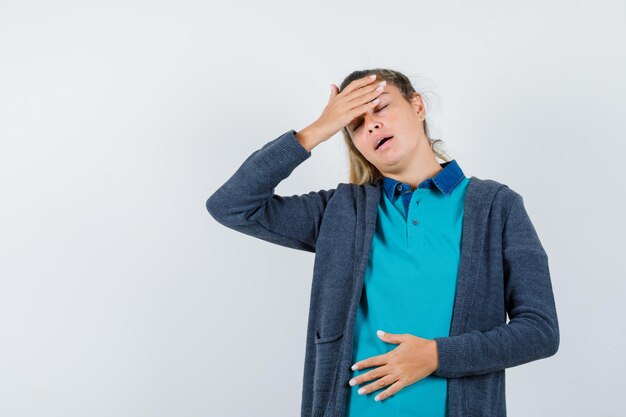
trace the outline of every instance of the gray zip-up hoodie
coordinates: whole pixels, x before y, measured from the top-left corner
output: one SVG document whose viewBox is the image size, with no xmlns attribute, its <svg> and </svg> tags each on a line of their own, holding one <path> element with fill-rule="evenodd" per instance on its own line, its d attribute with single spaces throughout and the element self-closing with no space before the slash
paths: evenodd
<svg viewBox="0 0 626 417">
<path fill-rule="evenodd" d="M 312 154 L 295 138 L 296 130 L 290 130 L 253 152 L 227 181 L 208 198 L 206 206 L 211 216 L 226 227 L 275 244 L 315 253 L 308 322 L 302 392 L 301 417 L 343 417 L 350 387 L 348 382 L 352 375 L 353 326 L 363 284 L 364 274 L 376 223 L 377 209 L 381 194 L 381 183 L 361 185 L 340 182 L 336 188 L 299 195 L 282 196 L 274 194 L 275 187 Z M 448 416 L 506 416 L 505 387 L 505 369 L 554 355 L 559 347 L 559 329 L 546 252 L 525 209 L 521 195 L 500 182 L 471 176 L 466 192 L 461 243 L 461 256 L 449 337 L 436 337 L 439 365 L 434 374 L 448 379 Z"/>
</svg>

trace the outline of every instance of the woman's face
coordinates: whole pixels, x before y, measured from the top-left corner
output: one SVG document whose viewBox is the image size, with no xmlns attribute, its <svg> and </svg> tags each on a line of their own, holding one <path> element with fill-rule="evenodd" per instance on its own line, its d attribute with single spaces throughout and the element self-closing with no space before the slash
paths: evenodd
<svg viewBox="0 0 626 417">
<path fill-rule="evenodd" d="M 365 158 L 382 172 L 396 171 L 408 165 L 408 156 L 416 155 L 420 139 L 425 138 L 422 121 L 419 116 L 424 112 L 423 104 L 420 96 L 415 93 L 411 103 L 407 101 L 395 85 L 388 83 L 380 95 L 380 103 L 374 108 L 353 119 L 346 127 L 355 146 Z M 393 138 L 384 142 L 381 147 L 377 147 L 380 139 L 393 136 Z"/>
</svg>

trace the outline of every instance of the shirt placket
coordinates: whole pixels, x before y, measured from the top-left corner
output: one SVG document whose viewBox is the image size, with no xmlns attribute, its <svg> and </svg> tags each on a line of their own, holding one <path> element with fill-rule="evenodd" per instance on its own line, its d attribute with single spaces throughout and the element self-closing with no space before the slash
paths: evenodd
<svg viewBox="0 0 626 417">
<path fill-rule="evenodd" d="M 412 192 L 406 184 L 397 184 L 396 189 L 399 194 L 405 209 L 406 219 L 405 229 L 406 246 L 412 248 L 422 248 L 424 245 L 424 231 L 421 223 L 422 219 L 423 208 L 419 204 L 425 190 L 418 188 Z"/>
</svg>

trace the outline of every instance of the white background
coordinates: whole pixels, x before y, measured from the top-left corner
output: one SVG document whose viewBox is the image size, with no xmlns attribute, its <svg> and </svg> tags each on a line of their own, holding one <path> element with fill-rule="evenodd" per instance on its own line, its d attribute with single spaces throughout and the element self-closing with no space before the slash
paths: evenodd
<svg viewBox="0 0 626 417">
<path fill-rule="evenodd" d="M 506 370 L 508 416 L 618 416 L 623 398 L 625 285 L 623 168 L 626 119 L 625 3 L 621 1 L 429 2 L 297 2 L 103 1 L 0 1 L 0 417 L 37 416 L 299 416 L 305 337 L 314 254 L 272 245 L 222 227 L 206 212 L 205 201 L 253 151 L 290 129 L 300 130 L 321 115 L 333 83 L 338 84 L 353 70 L 385 66 L 405 73 L 426 96 L 435 135 L 444 139 L 467 176 L 495 179 L 520 193 L 548 255 L 562 338 L 557 355 Z M 319 147 L 275 192 L 288 195 L 333 187 L 349 179 L 343 138 L 339 134 Z"/>
</svg>

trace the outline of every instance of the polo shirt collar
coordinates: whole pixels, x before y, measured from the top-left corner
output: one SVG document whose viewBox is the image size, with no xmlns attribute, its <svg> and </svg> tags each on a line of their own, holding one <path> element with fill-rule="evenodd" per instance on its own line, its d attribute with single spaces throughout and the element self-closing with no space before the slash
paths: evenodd
<svg viewBox="0 0 626 417">
<path fill-rule="evenodd" d="M 466 177 L 455 159 L 439 164 L 443 169 L 434 176 L 423 181 L 418 186 L 418 188 L 438 188 L 444 195 L 449 196 L 457 185 Z M 389 199 L 393 200 L 396 194 L 411 190 L 411 185 L 399 181 L 389 177 L 383 176 L 383 187 Z"/>
</svg>

